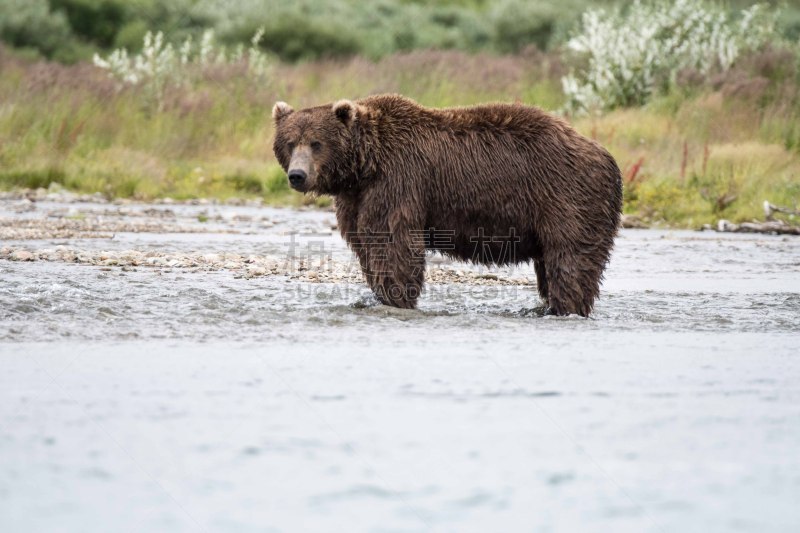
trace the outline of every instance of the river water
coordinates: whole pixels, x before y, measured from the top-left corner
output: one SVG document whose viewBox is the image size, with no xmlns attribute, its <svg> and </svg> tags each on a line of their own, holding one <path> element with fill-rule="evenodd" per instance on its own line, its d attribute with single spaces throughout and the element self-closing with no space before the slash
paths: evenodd
<svg viewBox="0 0 800 533">
<path fill-rule="evenodd" d="M 233 206 L 162 206 L 41 203 L 25 210 L 8 201 L 0 205 L 4 227 L 49 225 L 43 235 L 7 234 L 0 247 L 30 251 L 40 260 L 0 262 L 0 531 L 323 531 L 328 532 L 511 531 L 800 531 L 800 238 L 652 230 L 622 230 L 601 295 L 592 319 L 542 317 L 530 267 L 488 270 L 440 261 L 450 274 L 428 288 L 415 312 L 376 306 L 356 274 L 308 275 L 327 260 L 355 269 L 328 212 Z M 134 251 L 169 257 L 132 267 L 40 258 L 57 247 L 99 256 Z M 109 236 L 47 235 L 53 225 L 91 220 L 111 225 Z M 252 277 L 225 253 L 284 261 L 277 273 Z M 221 268 L 189 268 L 170 257 L 203 257 L 222 254 Z M 121 223 L 164 222 L 135 233 Z M 291 273 L 300 259 L 305 274 Z"/>
</svg>

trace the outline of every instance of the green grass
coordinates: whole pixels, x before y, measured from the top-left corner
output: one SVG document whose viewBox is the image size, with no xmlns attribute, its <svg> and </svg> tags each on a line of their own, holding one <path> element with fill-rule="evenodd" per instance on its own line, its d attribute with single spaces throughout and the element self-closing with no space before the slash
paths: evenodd
<svg viewBox="0 0 800 533">
<path fill-rule="evenodd" d="M 268 203 L 275 205 L 297 205 L 312 203 L 318 205 L 329 205 L 324 199 L 306 198 L 290 189 L 284 172 L 275 162 L 254 166 L 248 166 L 246 171 L 224 166 L 208 171 L 201 166 L 194 167 L 189 171 L 186 162 L 176 162 L 163 173 L 148 173 L 147 169 L 137 168 L 125 168 L 110 158 L 89 162 L 78 160 L 74 166 L 33 168 L 22 170 L 0 171 L 0 190 L 49 188 L 54 184 L 71 191 L 82 193 L 102 193 L 109 198 L 131 198 L 141 200 L 168 197 L 175 199 L 210 198 L 262 198 Z"/>
<path fill-rule="evenodd" d="M 291 190 L 270 148 L 274 131 L 269 111 L 276 100 L 286 100 L 297 108 L 381 92 L 399 92 L 430 106 L 466 105 L 489 101 L 518 101 L 556 110 L 564 103 L 558 76 L 565 71 L 556 54 L 498 56 L 450 51 L 429 51 L 389 56 L 377 62 L 360 59 L 276 65 L 268 81 L 255 81 L 234 66 L 222 66 L 196 73 L 192 85 L 170 89 L 158 103 L 142 89 L 118 87 L 105 73 L 84 64 L 69 66 L 20 59 L 0 51 L 0 189 L 49 187 L 52 183 L 74 191 L 145 200 L 156 198 L 259 197 L 272 205 L 330 205 L 330 199 L 305 197 Z M 800 202 L 800 102 L 795 70 L 774 74 L 774 64 L 786 64 L 767 56 L 753 59 L 724 78 L 661 96 L 645 107 L 613 111 L 599 117 L 573 118 L 576 129 L 604 144 L 616 158 L 625 176 L 625 213 L 636 213 L 652 223 L 691 228 L 723 217 L 737 222 L 761 217 L 762 201 L 793 207 Z"/>
</svg>

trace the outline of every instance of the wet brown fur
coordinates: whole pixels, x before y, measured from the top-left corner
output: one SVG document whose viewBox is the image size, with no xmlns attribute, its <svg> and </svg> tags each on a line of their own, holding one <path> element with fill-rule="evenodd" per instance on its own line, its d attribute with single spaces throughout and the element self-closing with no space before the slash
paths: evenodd
<svg viewBox="0 0 800 533">
<path fill-rule="evenodd" d="M 554 314 L 591 313 L 619 224 L 622 199 L 621 174 L 612 156 L 597 143 L 578 134 L 566 122 L 535 107 L 513 104 L 491 104 L 460 108 L 429 109 L 398 95 L 383 95 L 295 111 L 280 102 L 272 112 L 276 122 L 275 155 L 287 172 L 294 150 L 305 150 L 311 161 L 305 191 L 334 195 L 340 231 L 359 259 L 367 283 L 384 304 L 413 309 L 424 283 L 425 249 L 434 250 L 454 258 L 486 264 L 507 264 L 534 261 L 539 293 Z"/>
</svg>

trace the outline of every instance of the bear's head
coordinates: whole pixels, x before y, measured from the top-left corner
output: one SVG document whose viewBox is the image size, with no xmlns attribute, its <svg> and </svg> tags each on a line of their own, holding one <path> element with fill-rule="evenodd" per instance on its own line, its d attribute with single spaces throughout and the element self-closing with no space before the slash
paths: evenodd
<svg viewBox="0 0 800 533">
<path fill-rule="evenodd" d="M 295 111 L 285 102 L 276 102 L 272 112 L 276 130 L 273 148 L 276 158 L 287 173 L 291 187 L 301 192 L 335 195 L 355 188 L 358 182 L 357 129 L 365 111 L 364 107 L 347 99 L 332 104 Z"/>
</svg>

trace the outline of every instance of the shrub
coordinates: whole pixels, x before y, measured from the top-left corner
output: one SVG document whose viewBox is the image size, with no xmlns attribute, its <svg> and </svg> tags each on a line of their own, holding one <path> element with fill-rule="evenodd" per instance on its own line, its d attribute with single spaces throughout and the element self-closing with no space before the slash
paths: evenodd
<svg viewBox="0 0 800 533">
<path fill-rule="evenodd" d="M 124 4 L 118 0 L 50 0 L 50 5 L 52 10 L 65 14 L 73 33 L 88 41 L 96 43 L 102 47 L 108 47 L 114 43 L 116 35 L 126 21 L 127 15 Z"/>
<path fill-rule="evenodd" d="M 264 34 L 260 47 L 288 61 L 352 55 L 360 51 L 360 47 L 355 37 L 351 22 L 341 11 L 347 7 L 336 1 L 312 2 L 300 0 L 277 0 L 269 2 L 262 0 L 200 0 L 193 10 L 197 16 L 207 18 L 224 41 L 230 44 L 245 42 L 256 28 L 264 27 Z"/>
<path fill-rule="evenodd" d="M 237 0 L 233 9 L 230 2 L 221 0 L 201 0 L 196 7 L 197 12 L 214 21 L 214 26 L 222 38 L 230 42 L 241 42 L 255 27 L 264 26 L 265 32 L 262 47 L 288 61 L 360 55 L 378 58 L 395 51 L 419 48 L 455 48 L 473 50 L 491 45 L 491 31 L 488 23 L 475 8 L 452 5 L 408 3 L 395 0 L 378 0 L 367 5 L 351 0 L 304 1 L 300 0 L 279 0 L 268 2 L 261 0 Z"/>
<path fill-rule="evenodd" d="M 529 2 L 521 0 L 507 0 L 497 4 L 491 11 L 490 16 L 493 32 L 494 47 L 499 51 L 505 53 L 515 53 L 530 45 L 534 45 L 541 50 L 547 50 L 555 41 L 559 35 L 564 33 L 567 26 L 574 22 L 575 17 L 570 14 L 578 10 L 573 10 L 574 3 L 568 0 L 559 2 Z"/>
<path fill-rule="evenodd" d="M 213 21 L 192 10 L 196 0 L 172 0 L 165 2 L 154 0 L 0 0 L 0 39 L 16 47 L 31 50 L 45 57 L 68 63 L 90 58 L 93 52 L 114 46 L 138 49 L 147 30 L 162 31 L 174 42 L 178 42 L 193 34 L 199 34 L 200 28 L 212 26 Z"/>
<path fill-rule="evenodd" d="M 213 30 L 207 30 L 203 35 L 199 44 L 195 45 L 190 36 L 177 49 L 170 43 L 165 43 L 163 33 L 147 32 L 144 38 L 144 45 L 141 52 L 132 56 L 123 48 L 115 50 L 105 60 L 97 54 L 94 55 L 94 64 L 103 69 L 123 84 L 142 86 L 151 103 L 156 105 L 159 109 L 163 107 L 166 90 L 169 86 L 187 84 L 190 80 L 193 73 L 210 66 L 229 63 L 246 62 L 248 74 L 259 76 L 265 76 L 269 67 L 268 59 L 257 47 L 263 35 L 263 29 L 256 32 L 251 41 L 251 47 L 245 51 L 241 45 L 230 49 L 217 45 Z"/>
<path fill-rule="evenodd" d="M 566 46 L 584 62 L 583 67 L 562 79 L 563 89 L 568 99 L 567 110 L 574 112 L 586 112 L 645 103 L 656 91 L 669 89 L 681 71 L 690 70 L 706 75 L 715 70 L 727 71 L 743 51 L 757 49 L 772 40 L 777 15 L 758 4 L 742 11 L 738 20 L 732 20 L 720 7 L 714 7 L 699 0 L 678 0 L 674 3 L 664 1 L 643 3 L 636 0 L 627 12 L 591 10 L 583 15 L 581 33 L 570 39 Z"/>
<path fill-rule="evenodd" d="M 354 55 L 360 50 L 359 44 L 346 26 L 338 24 L 337 21 L 324 21 L 306 20 L 296 15 L 287 15 L 265 26 L 264 37 L 261 43 L 261 47 L 275 54 L 284 60 L 291 61 L 329 57 L 338 57 Z M 237 35 L 243 34 L 241 29 Z"/>
<path fill-rule="evenodd" d="M 785 8 L 781 15 L 779 23 L 782 35 L 789 41 L 796 42 L 800 42 L 800 7 L 798 6 Z"/>
<path fill-rule="evenodd" d="M 63 13 L 57 12 L 51 12 L 47 0 L 0 0 L 0 39 L 16 47 L 33 49 L 48 57 L 53 57 L 60 49 L 63 53 L 67 47 L 71 48 L 74 44 L 72 34 L 67 20 Z"/>
<path fill-rule="evenodd" d="M 136 51 L 140 50 L 145 36 L 149 30 L 147 24 L 141 20 L 135 20 L 124 25 L 115 36 L 114 46 L 118 48 L 123 48 L 132 51 Z"/>
</svg>

